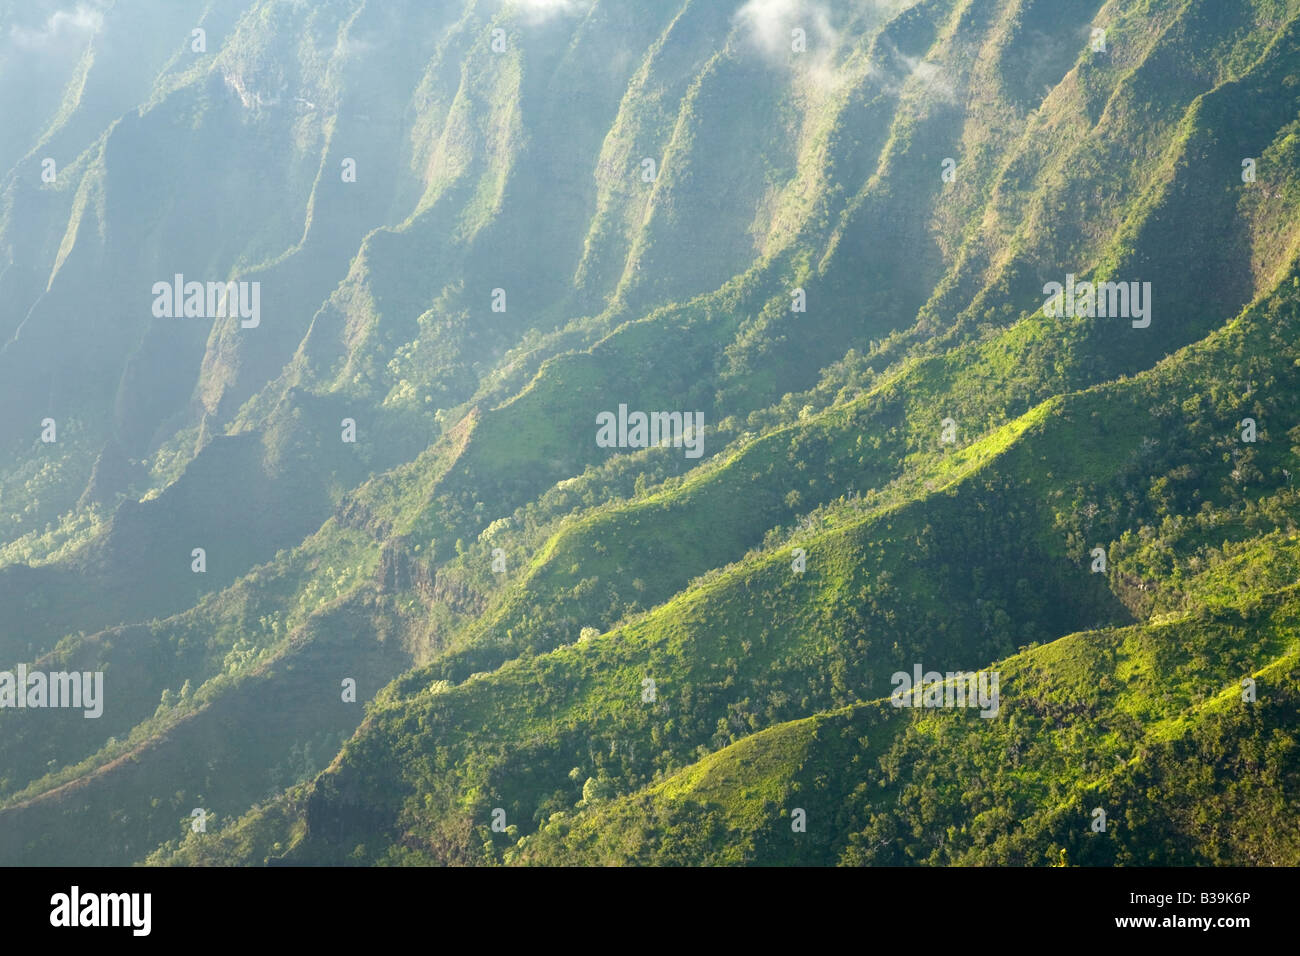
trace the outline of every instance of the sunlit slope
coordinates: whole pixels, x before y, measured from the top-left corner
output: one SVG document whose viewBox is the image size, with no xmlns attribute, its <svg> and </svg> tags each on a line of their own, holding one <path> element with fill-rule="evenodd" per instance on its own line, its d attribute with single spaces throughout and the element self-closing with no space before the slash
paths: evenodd
<svg viewBox="0 0 1300 956">
<path fill-rule="evenodd" d="M 846 6 L 680 2 L 542 6 L 259 2 L 206 6 L 207 53 L 191 51 L 185 8 L 153 30 L 119 90 L 103 71 L 132 21 L 115 5 L 86 37 L 85 84 L 57 107 L 38 98 L 7 141 L 23 146 L 0 192 L 0 464 L 0 668 L 31 661 L 104 668 L 117 703 L 99 722 L 3 713 L 0 857 L 76 863 L 96 832 L 94 862 L 137 862 L 183 834 L 189 805 L 209 804 L 220 823 L 154 859 L 438 862 L 616 860 L 763 862 L 802 852 L 779 815 L 801 766 L 823 765 L 803 731 L 831 713 L 873 714 L 894 669 L 1015 666 L 1028 644 L 1152 635 L 1194 614 L 1221 664 L 1285 619 L 1261 613 L 1224 568 L 1236 568 L 1282 612 L 1290 607 L 1297 223 L 1297 4 L 1177 0 L 1133 6 L 1040 0 L 931 0 Z M 944 816 L 894 817 L 896 852 L 849 842 L 884 806 L 864 790 L 853 830 L 805 841 L 817 862 L 1044 862 L 1067 847 L 1071 861 L 1243 861 L 1254 830 L 1145 842 L 1137 833 L 1108 859 L 1068 842 L 1073 792 L 1103 776 L 1035 749 L 1025 784 L 960 839 L 934 827 L 990 806 L 947 801 Z M 151 317 L 151 283 L 174 274 L 261 283 L 261 325 Z M 701 411 L 704 453 L 598 448 L 594 417 L 616 407 Z M 1043 316 L 1044 283 L 1078 279 L 1150 282 L 1149 320 Z M 676 800 L 697 777 L 724 814 L 661 842 L 659 829 L 691 826 Z M 1114 727 L 1137 686 L 1097 697 L 1097 726 Z M 40 181 L 40 141 L 74 154 L 51 185 Z M 620 839 L 610 799 L 649 814 Z M 975 720 L 972 732 L 1002 747 L 1005 722 Z M 755 762 L 755 786 L 726 769 L 733 752 Z M 824 784 L 841 796 L 867 784 L 853 772 Z M 1057 808 L 1026 809 L 1039 785 L 1060 796 Z M 1208 734 L 1186 692 L 1173 709 Z M 357 677 L 360 702 L 344 706 L 338 684 Z M 1220 733 L 1244 746 L 1252 731 L 1230 721 Z M 58 420 L 58 442 L 39 441 L 44 417 Z M 1096 547 L 1108 554 L 1106 574 L 1088 572 Z M 1257 666 L 1291 666 L 1274 645 Z M 1294 728 L 1269 710 L 1282 747 Z M 513 831 L 487 829 L 499 806 Z M 1137 760 L 1131 740 L 1105 756 Z"/>
<path fill-rule="evenodd" d="M 1295 865 L 1300 849 L 1294 826 L 1300 777 L 1296 745 L 1300 651 L 1296 641 L 1296 594 L 1273 593 L 1250 609 L 1194 614 L 1166 624 L 1074 634 L 991 665 L 1000 675 L 999 717 L 984 720 L 977 710 L 897 708 L 884 701 L 846 708 L 761 730 L 648 787 L 617 799 L 592 800 L 552 815 L 541 830 L 504 851 L 508 862 L 537 865 L 907 865 L 1050 865 L 1063 858 L 1072 865 Z M 1243 701 L 1242 680 L 1254 680 L 1255 701 Z M 1099 808 L 1105 815 L 1105 832 L 1093 830 Z"/>
<path fill-rule="evenodd" d="M 1231 440 L 1236 427 L 1190 401 L 1207 378 L 1253 369 L 1282 396 L 1296 389 L 1296 290 L 1289 282 L 1285 292 L 1253 308 L 1228 327 L 1140 377 L 1056 399 L 951 457 L 920 465 L 927 489 L 874 511 L 855 502 L 828 511 L 822 526 L 795 539 L 808 550 L 808 568 L 795 574 L 786 546 L 757 554 L 639 619 L 549 653 L 529 654 L 458 684 L 435 681 L 436 669 L 416 670 L 384 692 L 342 758 L 298 799 L 306 829 L 289 860 L 487 861 L 582 799 L 586 778 L 604 795 L 632 794 L 711 752 L 783 721 L 888 695 L 889 675 L 916 662 L 943 671 L 986 669 L 1023 644 L 1051 644 L 1024 659 L 1066 660 L 1090 640 L 1134 645 L 1122 655 L 1143 658 L 1141 681 L 1104 654 L 1085 674 L 1051 673 L 1046 681 L 1092 681 L 1088 714 L 1103 722 L 1100 738 L 1125 727 L 1125 748 L 1144 735 L 1162 743 L 1183 724 L 1198 734 L 1205 699 L 1239 694 L 1242 677 L 1267 678 L 1272 709 L 1259 711 L 1281 746 L 1295 731 L 1281 692 L 1294 665 L 1293 599 L 1284 568 L 1293 566 L 1296 498 L 1276 466 L 1290 451 L 1265 446 L 1249 471 L 1214 462 L 1213 449 Z M 1045 756 L 1057 746 L 1042 727 L 1025 738 L 1044 750 L 1030 767 L 1057 804 L 1093 782 L 1095 765 L 1050 763 Z M 1207 847 L 1147 844 L 1136 833 L 1115 858 L 1194 862 Z M 1056 638 L 1128 616 L 1117 597 L 1138 607 L 1149 590 L 1169 609 L 1160 621 Z M 1006 849 L 1003 859 L 1040 863 L 1056 854 L 1069 829 L 1064 817 L 1052 834 Z M 995 719 L 965 718 L 995 736 L 982 745 L 1000 754 L 1013 709 Z M 1094 542 L 1112 555 L 1107 574 L 1090 574 L 1088 549 Z M 1271 786 L 1238 797 L 1282 814 Z M 496 806 L 514 826 L 505 842 L 487 828 Z M 1278 435 L 1297 426 L 1283 406 L 1255 412 L 1277 418 Z M 180 858 L 200 859 L 223 846 L 190 841 Z M 1239 834 L 1219 859 L 1253 860 Z M 964 850 L 978 858 L 993 837 L 979 829 Z M 1187 457 L 1206 463 L 1194 482 L 1170 488 L 1187 474 Z M 1015 698 L 1020 657 L 1008 662 L 1008 707 Z M 1162 579 L 1145 576 L 1155 550 L 1167 568 Z M 946 860 L 915 848 L 893 859 Z M 864 781 L 851 775 L 834 778 L 846 793 Z M 1157 806 L 1146 815 L 1175 830 L 1186 823 L 1163 819 Z M 1200 528 L 1213 526 L 1224 538 L 1209 544 Z M 1284 862 L 1291 850 L 1283 839 L 1271 861 Z M 944 712 L 931 719 L 962 725 L 963 717 Z M 654 681 L 654 701 L 643 701 L 646 677 Z M 1224 567 L 1246 561 L 1235 578 Z M 924 765 L 908 771 L 927 781 Z M 1062 702 L 1073 692 L 1053 687 Z"/>
</svg>

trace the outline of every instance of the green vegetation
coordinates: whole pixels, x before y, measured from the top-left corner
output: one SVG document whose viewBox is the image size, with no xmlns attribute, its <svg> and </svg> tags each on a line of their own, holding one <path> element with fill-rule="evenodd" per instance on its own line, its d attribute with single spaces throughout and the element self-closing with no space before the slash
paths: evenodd
<svg viewBox="0 0 1300 956">
<path fill-rule="evenodd" d="M 239 15 L 211 13 L 207 59 L 176 52 L 198 4 L 148 32 L 119 95 L 88 52 L 68 60 L 59 96 L 13 104 L 15 143 L 0 138 L 0 296 L 23 314 L 0 316 L 0 432 L 0 599 L 12 612 L 0 660 L 106 672 L 105 717 L 0 711 L 0 858 L 13 862 L 147 864 L 1297 865 L 1300 801 L 1300 411 L 1300 2 L 1155 0 L 1114 9 L 1092 0 L 918 0 L 839 9 L 796 56 L 728 4 L 677 0 L 520 16 L 472 5 L 247 2 Z M 202 272 L 262 282 L 264 327 L 149 320 L 144 292 L 157 277 Z M 596 447 L 595 414 L 618 407 L 701 411 L 705 454 Z M 1042 286 L 1066 277 L 1152 283 L 1152 318 L 1044 318 Z M 998 671 L 1000 712 L 891 707 L 893 672 Z M 123 299 L 93 324 L 83 312 L 109 278 Z M 39 157 L 66 154 L 57 188 L 39 191 Z M 57 444 L 35 440 L 46 413 L 59 419 Z M 210 809 L 207 833 L 189 829 L 192 807 Z M 104 37 L 139 24 L 112 10 Z M 192 547 L 206 549 L 208 571 L 190 572 Z M 1103 17 L 1109 52 L 1088 49 Z"/>
</svg>

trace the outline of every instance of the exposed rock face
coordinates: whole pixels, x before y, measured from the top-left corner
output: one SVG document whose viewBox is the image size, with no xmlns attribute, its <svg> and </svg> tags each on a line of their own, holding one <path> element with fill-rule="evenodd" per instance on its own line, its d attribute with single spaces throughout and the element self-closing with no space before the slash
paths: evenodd
<svg viewBox="0 0 1300 956">
<path fill-rule="evenodd" d="M 386 542 L 381 553 L 380 562 L 375 575 L 375 585 L 380 592 L 385 594 L 409 590 L 414 590 L 423 604 L 441 603 L 458 613 L 478 614 L 486 606 L 486 598 L 462 580 L 458 574 L 443 569 L 431 574 L 429 563 L 414 556 L 407 539 L 399 537 Z"/>
<path fill-rule="evenodd" d="M 141 480 L 144 476 L 144 470 L 137 464 L 131 461 L 119 444 L 111 439 L 104 447 L 95 463 L 88 483 L 77 504 L 78 509 L 92 504 L 109 505 L 114 503 L 118 494 L 127 492 L 133 482 Z"/>
</svg>

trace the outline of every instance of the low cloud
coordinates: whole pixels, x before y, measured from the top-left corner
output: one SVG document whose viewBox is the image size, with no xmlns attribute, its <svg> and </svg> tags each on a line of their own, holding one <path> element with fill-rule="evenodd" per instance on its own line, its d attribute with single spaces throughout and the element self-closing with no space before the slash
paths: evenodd
<svg viewBox="0 0 1300 956">
<path fill-rule="evenodd" d="M 527 22 L 537 23 L 559 16 L 584 13 L 590 9 L 595 0 L 509 0 L 506 8 L 518 14 Z"/>
<path fill-rule="evenodd" d="M 899 59 L 907 68 L 910 78 L 920 86 L 926 96 L 939 99 L 954 104 L 957 98 L 955 87 L 944 69 L 936 64 L 916 58 L 900 55 Z"/>
<path fill-rule="evenodd" d="M 15 25 L 10 28 L 10 40 L 17 47 L 31 50 L 84 42 L 100 31 L 103 25 L 103 12 L 99 6 L 79 2 L 73 9 L 58 10 L 51 14 L 41 27 L 35 28 Z"/>
<path fill-rule="evenodd" d="M 767 55 L 784 57 L 791 52 L 792 31 L 799 27 L 805 31 L 810 49 L 832 49 L 838 40 L 837 33 L 832 25 L 828 6 L 816 0 L 748 0 L 735 14 L 735 21 L 747 37 Z"/>
</svg>

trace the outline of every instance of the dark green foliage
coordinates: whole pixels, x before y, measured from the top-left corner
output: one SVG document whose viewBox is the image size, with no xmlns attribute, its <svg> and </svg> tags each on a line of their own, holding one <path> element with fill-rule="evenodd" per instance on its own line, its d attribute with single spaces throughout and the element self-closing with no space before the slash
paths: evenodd
<svg viewBox="0 0 1300 956">
<path fill-rule="evenodd" d="M 113 8 L 99 60 L 50 61 L 67 102 L 11 96 L 23 57 L 0 58 L 0 254 L 0 368 L 0 661 L 105 670 L 113 703 L 101 720 L 0 712 L 0 860 L 29 863 L 951 865 L 1287 864 L 1300 862 L 1296 832 L 1300 396 L 1300 19 L 1291 0 L 1152 0 L 1115 9 L 1092 0 L 848 5 L 800 58 L 752 33 L 738 2 L 608 4 L 531 19 L 477 5 L 249 2 L 208 18 L 210 56 L 174 56 L 202 4 L 186 3 L 151 27 Z M 175 271 L 262 281 L 264 326 L 149 319 L 144 290 Z M 705 454 L 596 447 L 595 414 L 618 407 L 702 411 Z M 1066 276 L 1152 282 L 1152 321 L 1043 317 L 1041 287 Z M 1000 714 L 890 707 L 891 673 L 998 669 Z M 58 183 L 37 186 L 44 153 L 62 156 Z M 1089 49 L 1091 21 L 1106 16 L 1108 53 Z M 34 440 L 46 413 L 59 419 L 59 443 Z M 194 806 L 212 808 L 209 833 L 187 831 Z M 0 39 L 26 20 L 0 4 Z M 114 54 L 135 29 L 138 63 Z M 196 546 L 208 550 L 208 573 L 188 570 Z M 343 157 L 358 160 L 357 183 L 340 182 Z M 493 26 L 507 30 L 506 52 L 488 49 Z"/>
</svg>

